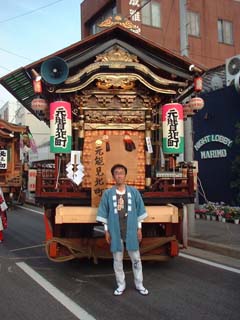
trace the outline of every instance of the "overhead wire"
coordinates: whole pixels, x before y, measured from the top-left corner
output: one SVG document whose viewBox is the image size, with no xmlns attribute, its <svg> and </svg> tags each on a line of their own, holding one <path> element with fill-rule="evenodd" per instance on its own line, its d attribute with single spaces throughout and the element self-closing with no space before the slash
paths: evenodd
<svg viewBox="0 0 240 320">
<path fill-rule="evenodd" d="M 1 24 L 4 23 L 14 20 L 18 18 L 20 18 L 27 15 L 34 13 L 40 10 L 48 7 L 60 2 L 64 1 L 66 0 L 59 0 L 55 1 L 46 5 L 40 7 L 29 11 L 18 15 L 10 18 L 8 18 L 4 20 L 0 21 Z"/>
<path fill-rule="evenodd" d="M 1 48 L 0 49 L 0 50 L 7 53 L 18 57 L 21 58 L 25 59 L 32 62 L 33 60 L 21 55 L 15 53 L 5 49 Z"/>
<path fill-rule="evenodd" d="M 5 69 L 7 71 L 11 71 L 11 70 L 1 65 L 0 64 L 0 68 Z"/>
<path fill-rule="evenodd" d="M 38 11 L 48 7 L 56 4 L 65 0 L 58 0 L 53 2 L 52 2 L 48 4 L 29 11 L 13 17 L 0 21 L 1 24 L 6 22 L 11 21 L 15 19 L 23 17 L 27 15 L 32 14 Z M 34 60 L 24 56 L 18 54 L 9 50 L 2 48 L 0 48 L 0 50 L 8 54 L 9 54 L 13 55 L 22 59 L 28 60 L 30 62 L 34 61 Z M 7 71 L 11 71 L 11 70 L 1 65 L 0 64 L 0 68 L 4 69 Z"/>
</svg>

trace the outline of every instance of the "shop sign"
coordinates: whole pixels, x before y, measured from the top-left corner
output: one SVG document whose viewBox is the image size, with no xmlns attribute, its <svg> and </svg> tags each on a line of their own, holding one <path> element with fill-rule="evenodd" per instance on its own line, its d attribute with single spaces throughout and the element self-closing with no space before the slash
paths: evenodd
<svg viewBox="0 0 240 320">
<path fill-rule="evenodd" d="M 130 20 L 135 23 L 141 23 L 141 10 L 139 10 L 141 5 L 141 0 L 129 0 L 129 15 L 131 18 Z M 141 34 L 141 29 L 139 25 L 136 25 L 137 28 L 136 29 L 132 29 L 132 31 L 138 34 Z"/>
<path fill-rule="evenodd" d="M 0 170 L 8 169 L 7 168 L 7 150 L 5 149 L 1 149 L 0 152 Z"/>
<path fill-rule="evenodd" d="M 28 172 L 28 191 L 33 192 L 36 190 L 36 180 L 37 170 L 35 169 L 29 169 Z"/>
<path fill-rule="evenodd" d="M 199 151 L 200 148 L 208 143 L 217 142 L 222 144 L 225 145 L 230 148 L 232 145 L 233 141 L 225 136 L 220 134 L 210 134 L 212 135 L 207 135 L 197 141 L 194 147 L 196 151 Z M 207 159 L 222 158 L 226 158 L 227 156 L 227 150 L 225 149 L 211 149 L 213 150 L 200 151 L 200 154 L 201 159 Z"/>
</svg>

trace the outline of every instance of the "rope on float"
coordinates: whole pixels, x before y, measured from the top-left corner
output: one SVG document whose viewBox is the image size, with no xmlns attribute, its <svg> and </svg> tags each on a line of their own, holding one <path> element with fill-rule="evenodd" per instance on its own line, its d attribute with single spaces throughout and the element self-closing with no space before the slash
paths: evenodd
<svg viewBox="0 0 240 320">
<path fill-rule="evenodd" d="M 59 238 L 55 237 L 45 242 L 45 251 L 47 256 L 49 260 L 56 262 L 64 262 L 69 261 L 75 259 L 86 258 L 90 259 L 93 258 L 94 263 L 97 264 L 99 259 L 112 259 L 112 257 L 104 256 L 100 254 L 97 254 L 97 251 L 93 243 L 87 244 L 86 250 L 82 250 L 82 251 L 75 247 L 66 240 Z M 157 241 L 153 244 L 140 249 L 140 253 L 142 257 L 142 260 L 151 260 L 155 261 L 164 260 L 171 257 L 154 254 L 145 255 L 145 254 L 166 244 L 173 240 L 177 240 L 175 236 L 172 237 L 164 238 Z M 49 248 L 52 243 L 60 244 L 69 250 L 70 254 L 68 255 L 58 257 L 54 258 L 50 256 L 49 251 L 50 253 L 50 248 Z M 130 258 L 124 253 L 124 259 L 129 260 Z"/>
<path fill-rule="evenodd" d="M 97 263 L 97 259 L 93 251 L 93 247 L 88 245 L 86 251 L 82 251 L 82 252 L 78 249 L 74 248 L 69 242 L 60 238 L 54 237 L 46 242 L 45 247 L 45 251 L 47 256 L 51 261 L 58 262 L 64 262 L 69 261 L 76 258 L 80 259 L 81 258 L 88 257 L 89 259 L 93 257 L 94 263 Z M 49 253 L 50 251 L 50 249 L 49 248 L 52 243 L 56 243 L 61 245 L 67 248 L 68 251 L 69 249 L 70 254 L 65 256 L 56 257 L 56 258 L 51 257 Z M 78 252 L 76 251 L 79 250 Z"/>
</svg>

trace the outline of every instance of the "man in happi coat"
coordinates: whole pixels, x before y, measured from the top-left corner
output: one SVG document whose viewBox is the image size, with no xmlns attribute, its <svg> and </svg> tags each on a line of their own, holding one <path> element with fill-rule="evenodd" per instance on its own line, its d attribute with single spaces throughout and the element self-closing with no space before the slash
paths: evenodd
<svg viewBox="0 0 240 320">
<path fill-rule="evenodd" d="M 143 295 L 148 295 L 148 290 L 143 285 L 143 279 L 142 266 L 139 249 L 139 244 L 142 239 L 142 226 L 141 222 L 147 217 L 147 215 L 142 198 L 138 190 L 134 187 L 125 185 L 125 181 L 127 173 L 127 168 L 121 164 L 117 164 L 112 167 L 111 172 L 116 184 L 112 188 L 105 191 L 101 199 L 99 206 L 96 220 L 104 224 L 105 238 L 108 244 L 110 244 L 110 249 L 113 254 L 113 265 L 117 284 L 117 288 L 114 292 L 114 295 L 122 295 L 126 287 L 125 276 L 123 268 L 123 262 L 124 246 L 125 246 L 132 263 L 135 286 L 139 293 Z"/>
</svg>

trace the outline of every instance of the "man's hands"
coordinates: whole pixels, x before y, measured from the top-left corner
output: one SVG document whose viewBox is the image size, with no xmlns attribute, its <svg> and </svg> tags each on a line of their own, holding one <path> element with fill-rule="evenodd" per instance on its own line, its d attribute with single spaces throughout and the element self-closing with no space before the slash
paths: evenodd
<svg viewBox="0 0 240 320">
<path fill-rule="evenodd" d="M 142 229 L 138 228 L 137 233 L 138 241 L 141 242 L 142 240 Z"/>
<path fill-rule="evenodd" d="M 112 243 L 111 242 L 111 237 L 109 231 L 105 231 L 105 239 L 108 244 Z M 142 229 L 138 229 L 137 232 L 137 237 L 139 242 L 143 241 L 142 240 Z"/>
<path fill-rule="evenodd" d="M 108 244 L 112 243 L 111 242 L 111 237 L 109 231 L 105 231 L 105 239 Z"/>
</svg>

